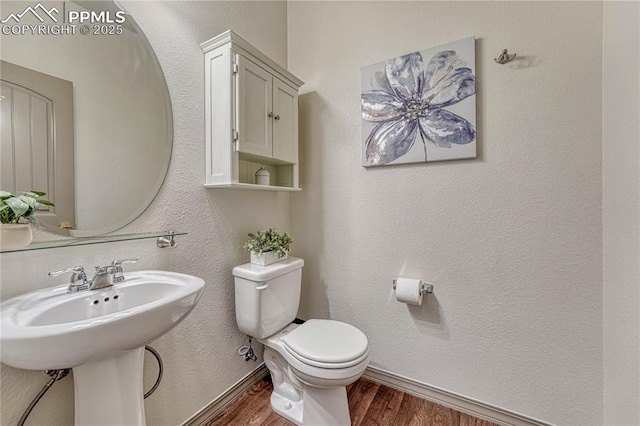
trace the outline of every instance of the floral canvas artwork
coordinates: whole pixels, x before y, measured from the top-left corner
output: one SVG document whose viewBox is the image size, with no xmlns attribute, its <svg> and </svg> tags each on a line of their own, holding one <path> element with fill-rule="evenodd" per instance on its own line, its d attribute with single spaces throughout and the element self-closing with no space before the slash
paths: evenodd
<svg viewBox="0 0 640 426">
<path fill-rule="evenodd" d="M 465 39 L 434 48 L 422 50 L 362 68 L 361 106 L 362 112 L 363 163 L 364 167 L 472 158 L 476 158 L 475 57 L 475 40 L 473 36 Z"/>
</svg>

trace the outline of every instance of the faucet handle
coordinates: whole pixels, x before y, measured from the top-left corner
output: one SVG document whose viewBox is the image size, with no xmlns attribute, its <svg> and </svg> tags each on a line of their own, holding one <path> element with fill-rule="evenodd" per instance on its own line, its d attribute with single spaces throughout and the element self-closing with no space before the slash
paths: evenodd
<svg viewBox="0 0 640 426">
<path fill-rule="evenodd" d="M 115 270 L 113 274 L 112 279 L 113 284 L 120 283 L 125 281 L 125 277 L 124 277 L 122 268 L 122 264 L 129 263 L 137 263 L 139 259 L 135 258 L 130 259 L 116 260 L 112 261 L 111 265 Z"/>
<path fill-rule="evenodd" d="M 72 273 L 70 281 L 67 292 L 76 292 L 86 290 L 89 288 L 89 283 L 88 283 L 86 274 L 82 265 L 73 267 L 57 271 L 52 271 L 47 274 L 52 277 L 56 277 L 68 273 Z"/>
<path fill-rule="evenodd" d="M 136 258 L 132 258 L 130 259 L 116 260 L 112 261 L 111 265 L 114 266 L 121 266 L 122 264 L 129 263 L 137 263 L 138 261 L 138 259 Z"/>
<path fill-rule="evenodd" d="M 76 266 L 74 267 L 73 267 L 61 270 L 49 272 L 48 275 L 52 277 L 56 277 L 67 273 L 71 273 L 86 277 L 86 275 L 83 267 L 81 266 Z"/>
</svg>

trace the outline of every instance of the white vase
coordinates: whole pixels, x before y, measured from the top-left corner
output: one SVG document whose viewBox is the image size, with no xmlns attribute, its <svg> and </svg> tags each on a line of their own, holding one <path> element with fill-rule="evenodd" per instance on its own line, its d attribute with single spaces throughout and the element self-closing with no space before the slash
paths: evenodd
<svg viewBox="0 0 640 426">
<path fill-rule="evenodd" d="M 266 252 L 258 254 L 258 253 L 251 251 L 251 263 L 257 265 L 266 266 L 278 262 L 286 260 L 289 257 L 287 252 L 282 258 L 278 258 L 273 252 Z"/>
<path fill-rule="evenodd" d="M 13 250 L 27 247 L 31 242 L 33 237 L 30 224 L 0 224 L 0 250 Z"/>
</svg>

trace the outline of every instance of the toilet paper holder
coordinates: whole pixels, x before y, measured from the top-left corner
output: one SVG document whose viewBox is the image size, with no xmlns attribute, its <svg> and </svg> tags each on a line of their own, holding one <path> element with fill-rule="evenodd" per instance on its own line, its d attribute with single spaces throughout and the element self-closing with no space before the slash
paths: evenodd
<svg viewBox="0 0 640 426">
<path fill-rule="evenodd" d="M 433 284 L 428 283 L 421 280 L 420 293 L 420 294 L 429 293 L 433 293 L 433 288 L 434 288 Z M 393 287 L 394 291 L 396 289 L 397 279 L 393 279 Z"/>
</svg>

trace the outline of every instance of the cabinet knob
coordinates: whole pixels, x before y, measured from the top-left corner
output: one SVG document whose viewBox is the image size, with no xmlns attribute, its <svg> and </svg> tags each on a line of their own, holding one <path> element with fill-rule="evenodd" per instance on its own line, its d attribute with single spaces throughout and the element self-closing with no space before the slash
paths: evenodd
<svg viewBox="0 0 640 426">
<path fill-rule="evenodd" d="M 279 115 L 275 115 L 274 118 L 276 120 L 280 120 L 280 116 Z"/>
<path fill-rule="evenodd" d="M 273 116 L 273 112 L 269 112 L 268 115 L 269 118 L 272 118 Z"/>
</svg>

